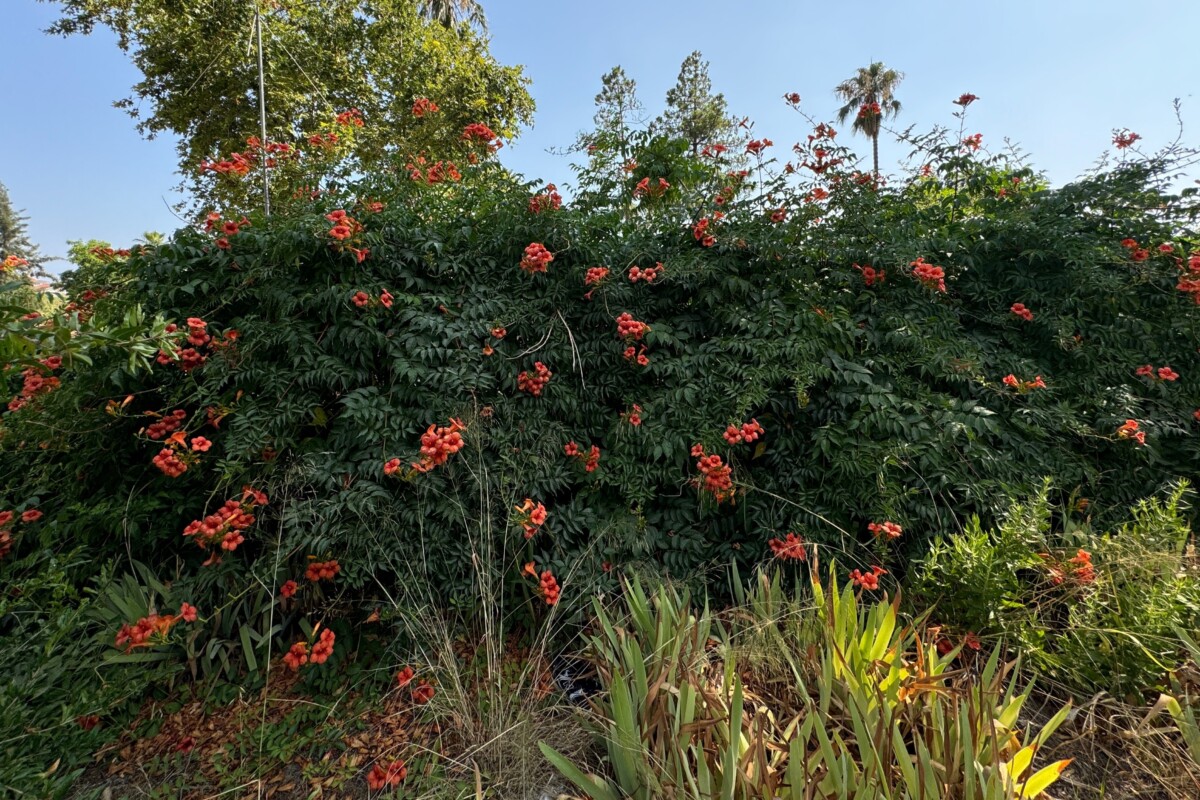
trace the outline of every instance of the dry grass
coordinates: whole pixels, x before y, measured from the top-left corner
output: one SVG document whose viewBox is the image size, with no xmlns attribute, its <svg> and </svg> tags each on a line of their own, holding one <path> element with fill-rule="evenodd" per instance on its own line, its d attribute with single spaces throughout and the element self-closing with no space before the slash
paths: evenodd
<svg viewBox="0 0 1200 800">
<path fill-rule="evenodd" d="M 1059 800 L 1195 800 L 1200 796 L 1200 767 L 1192 761 L 1169 717 L 1158 715 L 1148 718 L 1148 708 L 1132 706 L 1104 695 L 1097 695 L 1088 703 L 1078 707 L 1044 749 L 1049 758 L 1073 758 L 1072 767 L 1064 774 L 1056 791 Z M 1035 710 L 1030 718 L 1039 716 Z"/>
</svg>

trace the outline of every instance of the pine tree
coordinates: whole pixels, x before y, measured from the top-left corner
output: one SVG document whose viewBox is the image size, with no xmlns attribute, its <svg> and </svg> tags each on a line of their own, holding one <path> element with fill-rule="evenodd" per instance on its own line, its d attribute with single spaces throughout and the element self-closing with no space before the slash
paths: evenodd
<svg viewBox="0 0 1200 800">
<path fill-rule="evenodd" d="M 713 94 L 711 80 L 708 73 L 709 62 L 703 60 L 700 51 L 693 51 L 682 63 L 677 82 L 666 94 L 667 109 L 654 126 L 664 132 L 687 140 L 693 157 L 698 155 L 702 147 L 718 142 L 727 143 L 736 136 L 736 124 L 729 114 L 723 94 Z"/>
<path fill-rule="evenodd" d="M 29 238 L 27 228 L 28 217 L 22 211 L 14 210 L 6 187 L 0 182 L 0 263 L 10 255 L 14 255 L 27 261 L 29 265 L 22 270 L 29 276 L 45 276 L 43 266 L 47 260 L 41 253 L 39 247 Z"/>
<path fill-rule="evenodd" d="M 623 152 L 626 148 L 628 143 L 630 124 L 640 122 L 643 106 L 636 94 L 636 81 L 626 75 L 622 67 L 617 65 L 602 77 L 601 91 L 595 97 L 596 111 L 594 118 L 596 134 L 609 136 L 619 144 Z"/>
</svg>

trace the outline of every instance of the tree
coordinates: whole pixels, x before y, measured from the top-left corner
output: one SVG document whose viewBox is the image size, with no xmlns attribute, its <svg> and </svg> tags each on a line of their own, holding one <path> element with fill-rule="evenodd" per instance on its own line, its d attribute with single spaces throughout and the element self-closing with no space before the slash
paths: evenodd
<svg viewBox="0 0 1200 800">
<path fill-rule="evenodd" d="M 475 0 L 425 0 L 418 5 L 420 13 L 430 19 L 448 28 L 453 28 L 458 26 L 460 19 L 470 25 L 479 27 L 483 31 L 487 31 L 487 22 L 481 5 Z"/>
<path fill-rule="evenodd" d="M 614 66 L 601 80 L 601 90 L 595 97 L 594 129 L 579 135 L 568 152 L 586 151 L 588 155 L 588 171 L 593 182 L 603 182 L 610 186 L 622 182 L 627 175 L 623 168 L 632 158 L 632 124 L 644 122 L 642 114 L 644 107 L 636 95 L 636 82 L 625 73 L 622 67 Z"/>
<path fill-rule="evenodd" d="M 626 75 L 622 67 L 617 65 L 602 77 L 601 91 L 595 97 L 596 110 L 594 117 L 597 132 L 610 134 L 620 141 L 623 151 L 627 145 L 630 122 L 641 122 L 640 112 L 645 108 L 636 95 L 636 81 Z"/>
<path fill-rule="evenodd" d="M 708 74 L 709 63 L 703 60 L 700 51 L 693 51 L 682 63 L 677 82 L 666 94 L 667 110 L 654 124 L 665 132 L 688 140 L 692 156 L 697 156 L 703 146 L 731 138 L 735 134 L 736 125 L 729 115 L 723 94 L 713 94 L 711 80 Z"/>
<path fill-rule="evenodd" d="M 367 125 L 355 132 L 348 157 L 356 170 L 371 170 L 399 157 L 401 165 L 424 149 L 432 153 L 459 139 L 466 124 L 483 123 L 503 137 L 516 136 L 519 124 L 530 122 L 533 106 L 521 68 L 500 65 L 489 53 L 485 37 L 467 27 L 447 28 L 420 15 L 415 4 L 404 0 L 324 0 L 319 3 L 272 3 L 262 11 L 268 139 L 287 142 L 328 125 L 336 113 L 357 107 Z M 184 10 L 173 0 L 45 0 L 60 2 L 63 14 L 48 32 L 62 35 L 89 34 L 97 25 L 111 28 L 144 77 L 132 87 L 132 96 L 117 103 L 138 120 L 138 129 L 149 138 L 166 131 L 179 136 L 179 166 L 184 176 L 194 176 L 202 162 L 245 148 L 247 137 L 259 133 L 258 62 L 252 51 L 256 4 L 237 0 L 210 0 L 202 10 Z M 420 117 L 413 114 L 414 100 L 427 96 L 441 107 L 437 114 Z M 185 178 L 185 184 L 200 199 L 198 212 L 212 194 L 204 180 Z M 246 201 L 260 191 L 252 180 L 241 182 Z M 468 8 L 463 2 L 453 2 L 453 9 Z M 144 105 L 151 110 L 143 116 L 138 109 Z"/>
<path fill-rule="evenodd" d="M 856 75 L 840 83 L 834 90 L 836 96 L 845 103 L 838 111 L 838 122 L 843 122 L 853 113 L 857 113 L 851 128 L 871 138 L 873 151 L 873 175 L 879 176 L 878 139 L 883 118 L 897 116 L 902 106 L 894 97 L 895 89 L 904 77 L 903 73 L 886 67 L 882 62 L 873 62 L 867 67 L 858 69 Z"/>
<path fill-rule="evenodd" d="M 30 275 L 44 276 L 43 266 L 47 260 L 41 253 L 39 247 L 29 239 L 27 228 L 28 217 L 21 211 L 14 209 L 6 187 L 0 182 L 0 263 L 12 255 L 28 263 L 22 270 Z"/>
</svg>

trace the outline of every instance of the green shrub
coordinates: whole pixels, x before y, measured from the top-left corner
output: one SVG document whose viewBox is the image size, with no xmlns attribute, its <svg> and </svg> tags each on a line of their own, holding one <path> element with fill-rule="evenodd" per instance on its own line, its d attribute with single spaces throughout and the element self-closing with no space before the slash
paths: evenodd
<svg viewBox="0 0 1200 800">
<path fill-rule="evenodd" d="M 1186 556 L 1190 533 L 1185 514 L 1190 493 L 1183 482 L 1162 499 L 1155 498 L 1135 504 L 1131 520 L 1109 533 L 1100 533 L 1085 522 L 1070 522 L 1071 510 L 1065 512 L 1067 523 L 1051 530 L 1052 512 L 1046 488 L 1027 505 L 1016 505 L 996 531 L 985 532 L 976 519 L 963 535 L 938 539 L 914 572 L 912 583 L 919 604 L 935 604 L 938 617 L 959 626 L 1007 638 L 1035 667 L 1076 695 L 1086 696 L 1100 690 L 1132 700 L 1153 687 L 1165 688 L 1169 672 L 1180 664 L 1186 649 L 1176 631 L 1195 629 L 1200 622 L 1200 574 Z"/>
<path fill-rule="evenodd" d="M 642 568 L 681 577 L 761 560 L 768 540 L 791 530 L 859 558 L 870 541 L 867 523 L 889 518 L 904 527 L 895 556 L 920 555 L 931 538 L 974 514 L 990 525 L 1008 493 L 1033 491 L 1042 474 L 1089 496 L 1099 515 L 1124 506 L 1200 464 L 1193 408 L 1200 406 L 1197 307 L 1175 284 L 1196 237 L 1184 228 L 1192 199 L 1162 189 L 1172 156 L 1118 167 L 1051 190 L 1028 168 L 1000 157 L 965 156 L 956 142 L 922 142 L 931 170 L 883 188 L 846 168 L 852 156 L 823 133 L 796 147 L 828 199 L 769 160 L 730 178 L 731 160 L 688 157 L 679 143 L 645 136 L 635 143 L 639 165 L 623 184 L 584 186 L 574 206 L 533 212 L 530 186 L 499 170 L 479 145 L 449 154 L 464 170 L 462 182 L 373 178 L 291 214 L 178 231 L 172 240 L 69 277 L 73 298 L 100 325 L 123 318 L 139 305 L 180 325 L 199 317 L 214 340 L 197 348 L 207 361 L 188 371 L 169 356 L 148 375 L 131 375 L 116 354 L 63 370 L 63 387 L 2 418 L 0 438 L 0 509 L 27 507 L 36 497 L 46 517 L 14 532 L 17 553 L 83 547 L 93 560 L 134 559 L 172 573 L 175 592 L 210 614 L 253 622 L 257 641 L 285 644 L 296 620 L 351 616 L 412 577 L 434 584 L 448 605 L 471 614 L 479 554 L 513 597 L 540 601 L 539 582 L 520 573 L 527 562 L 562 579 L 564 604 L 616 586 L 617 573 Z M 268 492 L 239 548 L 212 565 L 184 528 L 242 493 L 245 484 Z M 176 409 L 187 413 L 181 452 L 198 434 L 213 442 L 176 478 L 151 464 L 165 442 L 147 438 L 148 426 Z M 463 449 L 432 470 L 414 474 L 422 433 L 453 418 L 465 423 Z M 289 577 L 304 587 L 282 634 L 261 621 Z M 692 447 L 698 443 L 732 469 L 705 492 Z M 527 498 L 546 505 L 549 520 L 528 540 L 514 510 Z M 538 397 L 519 388 L 519 375 L 541 361 L 554 375 Z M 518 267 L 529 244 L 542 243 L 555 257 L 543 274 Z M 756 442 L 728 444 L 722 432 L 755 419 L 766 431 Z M 309 558 L 341 564 L 334 583 L 303 580 Z M 946 292 L 913 278 L 919 260 L 945 267 Z M 615 321 L 623 312 L 650 326 L 641 341 L 622 341 Z M 337 210 L 346 210 L 364 226 L 344 242 L 331 236 Z M 563 450 L 571 441 L 602 454 L 594 473 Z M 1178 381 L 1134 375 L 1145 363 L 1176 368 Z M 1005 375 L 1045 378 L 1046 388 L 1013 390 Z M 671 184 L 661 196 L 639 194 L 636 185 L 663 177 Z M 1116 433 L 1125 419 L 1137 419 L 1146 445 Z M 631 281 L 630 269 L 665 265 L 653 281 Z M 590 267 L 611 269 L 598 287 L 585 284 Z M 1120 242 L 1128 236 L 1148 250 L 1140 262 Z M 868 287 L 857 264 L 888 273 Z M 1031 322 L 1009 310 L 1018 301 L 1034 310 Z"/>
</svg>

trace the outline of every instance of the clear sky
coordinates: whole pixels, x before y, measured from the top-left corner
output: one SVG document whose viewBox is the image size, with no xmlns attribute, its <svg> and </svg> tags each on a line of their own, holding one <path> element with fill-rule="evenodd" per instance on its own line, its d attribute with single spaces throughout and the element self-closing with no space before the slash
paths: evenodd
<svg viewBox="0 0 1200 800">
<path fill-rule="evenodd" d="M 861 66 L 878 59 L 907 74 L 898 94 L 905 107 L 898 126 L 951 124 L 952 100 L 965 91 L 981 97 L 970 109 L 970 132 L 983 132 L 986 144 L 999 145 L 1005 136 L 1019 143 L 1054 183 L 1064 183 L 1084 170 L 1110 145 L 1111 128 L 1131 128 L 1153 148 L 1176 137 L 1172 100 L 1180 97 L 1191 143 L 1200 145 L 1200 46 L 1200 0 L 1039 0 L 924 2 L 745 0 L 738 2 L 660 0 L 581 2 L 574 0 L 482 0 L 491 25 L 493 53 L 504 63 L 524 64 L 538 108 L 534 126 L 501 153 L 506 165 L 533 178 L 569 183 L 568 160 L 546 150 L 567 145 L 590 124 L 600 76 L 617 63 L 635 80 L 648 113 L 656 115 L 685 55 L 698 48 L 709 61 L 715 89 L 725 94 L 732 113 L 754 119 L 756 135 L 771 137 L 783 150 L 806 133 L 803 121 L 779 99 L 785 92 L 800 92 L 805 110 L 818 118 L 831 118 L 836 108 L 831 87 Z M 100 238 L 124 247 L 147 230 L 172 231 L 181 224 L 168 209 L 176 185 L 174 141 L 141 139 L 127 114 L 111 106 L 139 77 L 107 32 L 64 40 L 41 33 L 56 15 L 54 6 L 29 0 L 1 0 L 0 51 L 3 67 L 0 102 L 7 115 L 0 127 L 0 177 L 16 206 L 29 213 L 31 234 L 48 255 L 63 255 L 68 239 Z M 904 154 L 902 147 L 880 143 L 885 171 Z"/>
</svg>

